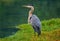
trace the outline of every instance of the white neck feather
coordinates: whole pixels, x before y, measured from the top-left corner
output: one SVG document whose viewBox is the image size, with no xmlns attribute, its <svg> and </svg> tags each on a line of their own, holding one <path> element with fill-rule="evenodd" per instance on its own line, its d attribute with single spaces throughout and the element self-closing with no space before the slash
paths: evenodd
<svg viewBox="0 0 60 41">
<path fill-rule="evenodd" d="M 29 12 L 29 17 L 32 16 L 33 10 L 34 12 L 34 7 L 33 6 L 29 8 L 31 8 L 31 10 Z"/>
</svg>

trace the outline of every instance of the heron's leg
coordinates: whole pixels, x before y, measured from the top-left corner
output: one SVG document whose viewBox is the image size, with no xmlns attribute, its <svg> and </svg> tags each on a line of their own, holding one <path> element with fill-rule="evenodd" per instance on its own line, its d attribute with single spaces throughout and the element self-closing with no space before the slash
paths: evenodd
<svg viewBox="0 0 60 41">
<path fill-rule="evenodd" d="M 41 34 L 41 29 L 38 34 L 39 37 Z"/>
<path fill-rule="evenodd" d="M 34 32 L 34 41 L 35 41 L 39 40 L 37 38 L 37 34 L 36 29 L 37 31 L 36 27 L 33 26 Z"/>
<path fill-rule="evenodd" d="M 38 35 L 39 37 L 41 34 L 41 30 L 39 28 Z"/>
<path fill-rule="evenodd" d="M 35 28 L 36 27 L 32 26 L 34 30 L 34 36 L 36 36 L 36 33 Z"/>
<path fill-rule="evenodd" d="M 41 32 L 40 27 L 36 26 L 36 29 L 39 37 L 41 34 Z"/>
</svg>

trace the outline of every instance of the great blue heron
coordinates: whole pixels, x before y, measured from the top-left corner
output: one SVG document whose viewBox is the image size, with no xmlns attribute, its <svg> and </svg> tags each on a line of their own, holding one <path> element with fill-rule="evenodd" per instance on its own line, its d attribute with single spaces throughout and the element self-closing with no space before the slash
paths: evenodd
<svg viewBox="0 0 60 41">
<path fill-rule="evenodd" d="M 41 33 L 41 23 L 39 19 L 36 15 L 32 14 L 34 10 L 34 7 L 29 5 L 28 6 L 26 5 L 22 6 L 25 7 L 32 9 L 29 11 L 28 22 L 28 24 L 29 22 L 32 26 L 34 30 L 34 32 L 37 32 L 38 33 L 38 37 Z"/>
</svg>

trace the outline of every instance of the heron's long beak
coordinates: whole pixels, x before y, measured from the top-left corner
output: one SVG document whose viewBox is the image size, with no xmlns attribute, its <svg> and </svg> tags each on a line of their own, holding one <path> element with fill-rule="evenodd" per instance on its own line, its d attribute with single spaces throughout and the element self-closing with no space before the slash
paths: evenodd
<svg viewBox="0 0 60 41">
<path fill-rule="evenodd" d="M 33 6 L 22 5 L 24 6 L 22 7 L 32 8 Z"/>
<path fill-rule="evenodd" d="M 32 6 L 23 5 L 22 7 L 25 7 L 30 8 L 34 10 L 34 7 Z"/>
<path fill-rule="evenodd" d="M 24 5 L 21 7 L 29 7 L 25 5 Z"/>
</svg>

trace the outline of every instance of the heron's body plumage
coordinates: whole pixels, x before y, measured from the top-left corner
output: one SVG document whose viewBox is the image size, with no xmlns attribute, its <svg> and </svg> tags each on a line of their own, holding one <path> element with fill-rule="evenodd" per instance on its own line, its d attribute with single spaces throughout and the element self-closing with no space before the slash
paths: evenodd
<svg viewBox="0 0 60 41">
<path fill-rule="evenodd" d="M 30 21 L 32 25 L 35 25 L 40 27 L 40 23 L 41 24 L 39 19 L 36 15 L 32 15 Z"/>
<path fill-rule="evenodd" d="M 36 15 L 33 14 L 30 18 L 30 23 L 34 29 L 35 32 L 40 33 L 41 25 L 41 23 L 39 19 Z"/>
</svg>

